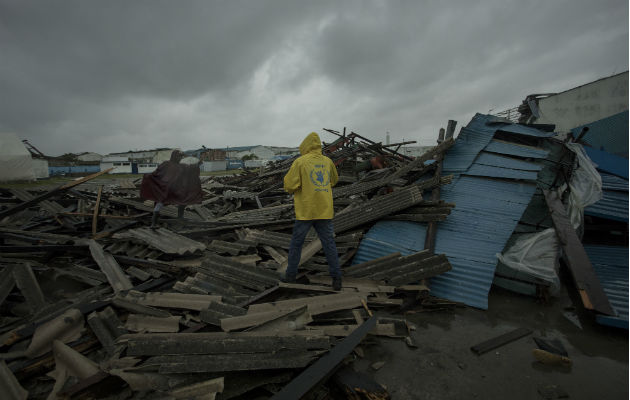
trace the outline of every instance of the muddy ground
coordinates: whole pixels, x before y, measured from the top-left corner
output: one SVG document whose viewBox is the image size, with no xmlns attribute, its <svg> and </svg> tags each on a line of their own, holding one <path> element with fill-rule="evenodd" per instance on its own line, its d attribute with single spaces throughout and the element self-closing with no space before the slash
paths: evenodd
<svg viewBox="0 0 630 400">
<path fill-rule="evenodd" d="M 536 303 L 536 299 L 493 287 L 489 297 L 488 311 L 465 307 L 444 311 L 408 315 L 407 319 L 418 328 L 411 334 L 418 347 L 412 350 L 400 339 L 376 339 L 376 345 L 364 347 L 364 358 L 356 358 L 354 369 L 370 374 L 378 383 L 386 386 L 393 400 L 420 399 L 542 399 L 564 394 L 571 399 L 628 399 L 628 350 L 628 331 L 598 325 L 587 312 L 574 308 L 570 289 L 565 285 L 560 296 L 547 304 Z M 536 348 L 533 336 L 561 340 L 573 363 L 570 367 L 541 364 L 533 357 L 532 350 Z M 470 347 L 520 327 L 532 329 L 532 334 L 479 356 L 472 352 Z M 374 370 L 371 365 L 380 361 L 386 362 L 380 369 Z M 577 317 L 582 328 L 565 315 Z"/>
</svg>

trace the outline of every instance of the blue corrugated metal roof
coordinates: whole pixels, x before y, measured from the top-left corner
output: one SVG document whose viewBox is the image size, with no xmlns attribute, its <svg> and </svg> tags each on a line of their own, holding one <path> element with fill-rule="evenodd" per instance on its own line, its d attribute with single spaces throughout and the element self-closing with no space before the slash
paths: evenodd
<svg viewBox="0 0 630 400">
<path fill-rule="evenodd" d="M 523 135 L 530 136 L 546 138 L 555 136 L 556 134 L 552 132 L 547 132 L 536 129 L 531 127 L 515 124 L 508 124 L 510 125 L 503 126 L 497 129 L 497 130 L 510 133 Z"/>
<path fill-rule="evenodd" d="M 491 286 L 497 261 L 496 254 L 501 252 L 535 191 L 535 185 L 490 179 L 462 176 L 452 188 L 446 185 L 441 198 L 447 202 L 455 202 L 456 206 L 446 220 L 438 224 L 435 250 L 436 254 L 446 254 L 454 269 L 431 280 L 431 290 L 434 295 L 487 310 L 487 295 Z M 426 225 L 418 223 L 397 221 L 382 221 L 373 226 L 362 241 L 353 263 L 360 263 L 398 251 L 402 254 L 409 254 L 423 249 L 426 235 Z"/>
<path fill-rule="evenodd" d="M 613 174 L 628 179 L 629 160 L 627 159 L 602 150 L 598 150 L 587 146 L 583 146 L 584 149 L 589 158 L 596 164 L 598 170 Z"/>
<path fill-rule="evenodd" d="M 589 130 L 582 140 L 591 145 L 594 149 L 604 150 L 617 155 L 627 157 L 629 141 L 628 135 L 629 127 L 629 115 L 628 110 L 622 112 L 600 120 L 584 125 L 575 128 L 571 130 L 574 137 L 577 137 L 585 126 L 589 127 Z"/>
<path fill-rule="evenodd" d="M 538 164 L 500 155 L 495 154 L 482 151 L 475 160 L 475 164 L 491 166 L 528 171 L 540 171 L 543 167 Z"/>
<path fill-rule="evenodd" d="M 626 247 L 606 246 L 588 245 L 584 247 L 603 288 L 613 309 L 619 315 L 615 316 L 608 316 L 598 315 L 596 319 L 600 324 L 618 327 L 628 329 L 628 320 L 629 312 L 628 307 L 629 297 L 628 272 L 629 264 L 628 259 L 629 249 Z"/>
<path fill-rule="evenodd" d="M 497 177 L 535 180 L 540 166 L 522 160 L 489 153 L 478 154 L 490 143 L 496 130 L 510 127 L 506 123 L 498 122 L 491 116 L 477 114 L 469 124 L 462 129 L 454 145 L 446 152 L 442 174 L 456 174 L 453 183 L 442 187 L 441 200 L 457 204 L 447 219 L 439 223 L 436 235 L 435 254 L 446 254 L 453 269 L 430 280 L 433 295 L 487 310 L 487 296 L 492 283 L 497 262 L 496 254 L 501 252 L 536 190 L 535 182 L 516 181 L 504 179 L 493 179 Z M 352 263 L 357 264 L 398 251 L 403 255 L 423 250 L 426 233 L 426 224 L 398 221 L 381 221 L 373 226 L 362 241 Z M 526 128 L 523 134 L 535 134 L 533 128 Z M 495 144 L 493 153 L 500 153 L 500 144 Z M 512 154 L 517 150 L 507 145 L 508 154 Z M 470 176 L 476 173 L 491 177 Z"/>
<path fill-rule="evenodd" d="M 620 177 L 600 171 L 599 172 L 602 179 L 602 185 L 603 189 L 607 190 L 611 190 L 624 191 L 628 192 L 629 188 L 629 183 L 628 179 L 624 179 Z"/>
<path fill-rule="evenodd" d="M 480 176 L 499 178 L 509 179 L 526 180 L 535 180 L 537 177 L 537 172 L 517 170 L 513 169 L 496 167 L 485 166 L 483 165 L 473 164 L 466 173 L 467 175 Z"/>
<path fill-rule="evenodd" d="M 549 153 L 547 150 L 539 149 L 534 147 L 522 145 L 514 144 L 494 139 L 485 147 L 484 151 L 503 154 L 506 155 L 511 155 L 526 158 L 546 158 Z"/>
</svg>

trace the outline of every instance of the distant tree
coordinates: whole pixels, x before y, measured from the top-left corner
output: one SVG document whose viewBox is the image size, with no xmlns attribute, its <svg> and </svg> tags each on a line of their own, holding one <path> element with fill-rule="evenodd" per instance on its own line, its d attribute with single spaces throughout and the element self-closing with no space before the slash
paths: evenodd
<svg viewBox="0 0 630 400">
<path fill-rule="evenodd" d="M 69 162 L 76 162 L 78 159 L 77 155 L 72 153 L 66 153 L 58 157 L 58 159 Z"/>
<path fill-rule="evenodd" d="M 253 154 L 248 154 L 243 156 L 241 159 L 242 161 L 253 160 L 258 159 L 258 158 L 255 154 L 251 153 Z"/>
</svg>

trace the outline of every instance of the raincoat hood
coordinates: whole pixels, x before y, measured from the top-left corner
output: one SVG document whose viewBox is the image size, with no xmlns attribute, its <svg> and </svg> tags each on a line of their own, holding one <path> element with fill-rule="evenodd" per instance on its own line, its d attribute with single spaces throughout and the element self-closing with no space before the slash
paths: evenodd
<svg viewBox="0 0 630 400">
<path fill-rule="evenodd" d="M 321 155 L 321 141 L 317 133 L 311 132 L 303 141 L 299 147 L 300 153 L 302 156 L 315 150 Z"/>
</svg>

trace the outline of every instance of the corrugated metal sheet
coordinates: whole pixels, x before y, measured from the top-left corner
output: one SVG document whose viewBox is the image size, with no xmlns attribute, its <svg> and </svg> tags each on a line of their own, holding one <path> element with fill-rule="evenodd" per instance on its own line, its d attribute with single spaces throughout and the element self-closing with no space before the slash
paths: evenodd
<svg viewBox="0 0 630 400">
<path fill-rule="evenodd" d="M 629 299 L 628 272 L 629 264 L 628 259 L 629 249 L 626 247 L 606 246 L 586 245 L 585 249 L 596 273 L 601 283 L 610 303 L 614 310 L 618 315 L 614 317 L 600 315 L 596 317 L 599 324 L 607 325 L 628 329 L 628 317 L 629 313 L 628 306 Z"/>
<path fill-rule="evenodd" d="M 510 143 L 494 139 L 485 147 L 484 151 L 527 158 L 546 158 L 549 153 L 547 150 L 535 148 L 535 147 L 528 146 Z"/>
<path fill-rule="evenodd" d="M 474 163 L 466 172 L 467 175 L 481 176 L 498 178 L 522 180 L 536 180 L 537 176 L 537 172 L 519 170 L 515 169 L 497 167 L 481 165 Z"/>
<path fill-rule="evenodd" d="M 492 283 L 497 262 L 496 254 L 501 252 L 536 190 L 535 182 L 530 183 L 470 176 L 471 172 L 484 170 L 492 177 L 502 176 L 518 179 L 536 179 L 536 171 L 540 169 L 538 165 L 507 157 L 501 157 L 487 153 L 478 158 L 479 153 L 488 145 L 497 129 L 511 128 L 507 124 L 494 122 L 493 117 L 477 114 L 468 126 L 462 129 L 455 144 L 445 155 L 443 173 L 463 174 L 455 177 L 453 184 L 442 187 L 442 200 L 457 204 L 445 222 L 439 222 L 436 237 L 435 254 L 446 254 L 453 269 L 432 279 L 431 290 L 434 295 L 487 310 L 487 296 Z M 381 221 L 373 226 L 362 241 L 353 263 L 360 263 L 398 251 L 403 255 L 423 250 L 426 233 L 426 224 L 398 221 Z M 538 134 L 531 128 L 514 128 L 518 133 L 544 137 L 552 135 L 545 133 Z M 495 144 L 492 148 L 497 152 L 501 146 Z"/>
<path fill-rule="evenodd" d="M 533 128 L 521 125 L 515 124 L 510 124 L 498 128 L 497 130 L 510 133 L 536 137 L 547 138 L 555 136 L 555 133 L 551 132 L 546 132 Z"/>
<path fill-rule="evenodd" d="M 623 192 L 607 190 L 603 190 L 603 198 L 594 204 L 585 209 L 585 215 L 593 216 L 618 221 L 627 222 L 629 221 L 628 216 L 629 211 L 628 207 L 629 199 L 628 192 Z"/>
<path fill-rule="evenodd" d="M 624 156 L 628 156 L 628 148 L 629 140 L 628 136 L 629 122 L 629 115 L 627 110 L 622 112 L 600 120 L 584 125 L 575 128 L 571 130 L 574 137 L 578 136 L 584 126 L 589 126 L 589 131 L 582 140 L 589 144 L 595 149 L 604 150 L 617 155 Z"/>
<path fill-rule="evenodd" d="M 540 171 L 543 167 L 536 163 L 524 161 L 510 157 L 495 154 L 484 151 L 482 151 L 475 160 L 474 164 L 504 168 L 527 171 Z"/>
<path fill-rule="evenodd" d="M 628 186 L 628 180 L 604 172 L 600 172 L 602 179 L 603 199 L 585 209 L 585 215 L 587 215 L 604 218 L 617 221 L 628 222 L 629 205 Z"/>
<path fill-rule="evenodd" d="M 458 204 L 446 220 L 438 224 L 435 254 L 446 254 L 453 269 L 431 280 L 431 290 L 434 295 L 455 301 L 459 301 L 478 308 L 487 309 L 487 295 L 491 286 L 497 261 L 495 254 L 501 252 L 535 190 L 535 185 L 463 176 L 454 187 L 444 191 L 441 199 Z M 423 250 L 427 227 L 423 224 L 399 221 L 383 221 L 376 224 L 365 236 L 352 263 L 357 264 L 398 251 L 404 255 Z"/>
<path fill-rule="evenodd" d="M 606 172 L 628 179 L 629 175 L 628 173 L 629 161 L 628 159 L 616 155 L 602 150 L 598 150 L 590 147 L 584 146 L 584 150 L 592 162 L 596 164 L 598 170 Z M 625 135 L 628 135 L 627 131 Z"/>
</svg>

